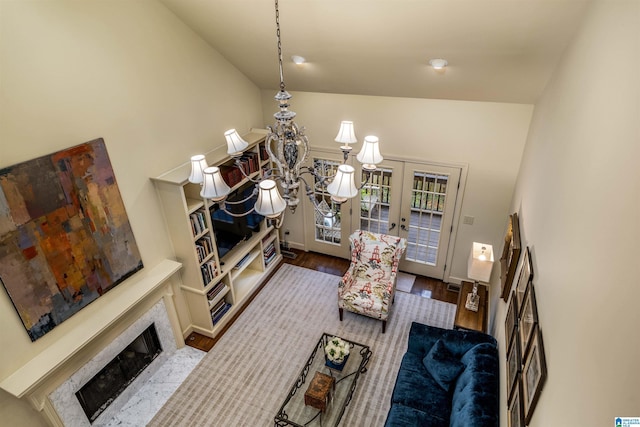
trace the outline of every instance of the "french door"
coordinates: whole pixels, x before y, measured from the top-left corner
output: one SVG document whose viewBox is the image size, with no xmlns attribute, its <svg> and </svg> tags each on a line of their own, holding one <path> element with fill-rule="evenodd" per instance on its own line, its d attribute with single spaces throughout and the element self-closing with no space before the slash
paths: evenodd
<svg viewBox="0 0 640 427">
<path fill-rule="evenodd" d="M 444 276 L 450 237 L 453 230 L 452 226 L 461 172 L 460 168 L 448 167 L 405 162 L 402 190 L 402 201 L 399 221 L 400 227 L 400 236 L 407 239 L 407 247 L 404 259 L 400 266 L 401 270 L 443 280 Z"/>
<path fill-rule="evenodd" d="M 351 218 L 350 214 L 351 200 L 341 204 L 337 204 L 332 201 L 329 193 L 316 181 L 307 183 L 312 187 L 312 195 L 316 202 L 316 209 L 301 190 L 299 194 L 305 204 L 306 220 L 305 234 L 306 246 L 308 250 L 344 258 L 350 258 L 350 250 L 348 237 L 351 232 L 350 222 Z M 316 171 L 320 172 L 324 177 L 333 177 L 339 165 L 343 163 L 343 159 L 327 153 L 312 151 L 310 153 L 310 161 Z"/>
<path fill-rule="evenodd" d="M 306 245 L 309 250 L 349 259 L 350 253 L 348 236 L 357 229 L 403 237 L 407 240 L 407 248 L 400 266 L 401 270 L 443 280 L 461 172 L 461 168 L 399 161 L 384 160 L 364 184 L 366 176 L 363 172 L 355 184 L 361 188 L 358 196 L 340 205 L 333 203 L 328 193 L 317 183 L 313 183 L 313 195 L 321 210 L 315 209 L 307 202 L 308 212 L 306 222 Z M 312 153 L 311 162 L 325 176 L 333 176 L 342 159 L 332 157 L 327 153 Z M 337 212 L 333 215 L 322 215 L 329 210 Z M 309 221 L 314 225 L 309 227 Z"/>
</svg>

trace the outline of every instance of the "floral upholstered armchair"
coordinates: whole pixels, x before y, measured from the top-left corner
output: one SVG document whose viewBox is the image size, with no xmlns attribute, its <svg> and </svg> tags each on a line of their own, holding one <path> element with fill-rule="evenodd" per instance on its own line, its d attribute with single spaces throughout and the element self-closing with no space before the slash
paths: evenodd
<svg viewBox="0 0 640 427">
<path fill-rule="evenodd" d="M 406 240 L 398 237 L 358 230 L 350 236 L 351 252 L 351 265 L 338 285 L 338 302 L 340 319 L 342 322 L 344 309 L 356 313 L 382 320 L 382 333 L 385 333 L 386 323 L 394 296 L 399 262 L 406 248 Z"/>
</svg>

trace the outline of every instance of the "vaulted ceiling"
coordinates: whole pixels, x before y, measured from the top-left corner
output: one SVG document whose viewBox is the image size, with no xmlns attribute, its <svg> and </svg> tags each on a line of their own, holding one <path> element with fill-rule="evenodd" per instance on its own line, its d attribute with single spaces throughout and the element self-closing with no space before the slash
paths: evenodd
<svg viewBox="0 0 640 427">
<path fill-rule="evenodd" d="M 588 0 L 280 0 L 279 6 L 286 90 L 386 96 L 521 103 L 531 104 L 536 102 L 583 17 Z M 274 2 L 270 0 L 159 0 L 260 88 L 277 90 L 279 83 Z M 437 72 L 427 64 L 430 58 L 444 58 L 450 63 L 446 69 Z M 302 65 L 292 64 L 291 55 L 301 55 L 309 61 Z"/>
</svg>

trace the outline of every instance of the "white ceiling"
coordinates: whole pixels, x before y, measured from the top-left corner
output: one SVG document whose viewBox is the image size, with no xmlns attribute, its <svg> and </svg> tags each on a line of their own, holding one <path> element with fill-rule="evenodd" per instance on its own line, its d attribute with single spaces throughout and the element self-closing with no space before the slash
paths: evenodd
<svg viewBox="0 0 640 427">
<path fill-rule="evenodd" d="M 286 90 L 388 96 L 521 103 L 535 103 L 582 19 L 588 0 L 280 0 L 280 18 Z M 260 88 L 277 90 L 279 82 L 274 4 L 273 0 L 159 0 Z M 428 65 L 429 58 L 446 58 L 450 65 L 443 71 L 432 70 Z M 291 62 L 291 55 L 303 55 L 309 62 L 299 67 Z"/>
</svg>

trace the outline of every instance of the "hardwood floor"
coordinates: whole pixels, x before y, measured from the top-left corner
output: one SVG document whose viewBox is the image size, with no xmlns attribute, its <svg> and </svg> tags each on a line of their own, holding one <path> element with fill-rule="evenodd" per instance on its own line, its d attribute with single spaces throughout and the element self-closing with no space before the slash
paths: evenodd
<svg viewBox="0 0 640 427">
<path fill-rule="evenodd" d="M 349 261 L 331 256 L 313 252 L 307 252 L 296 250 L 290 250 L 297 255 L 296 259 L 291 259 L 285 258 L 283 262 L 335 275 L 341 276 L 345 273 L 349 266 Z M 456 304 L 458 297 L 458 292 L 450 291 L 447 288 L 447 284 L 439 280 L 417 275 L 411 293 L 425 297 Z"/>
<path fill-rule="evenodd" d="M 294 249 L 290 251 L 296 254 L 296 259 L 286 258 L 282 262 L 338 276 L 342 276 L 348 268 L 350 263 L 348 260 L 314 252 L 306 252 Z M 442 281 L 422 276 L 417 275 L 411 293 L 424 297 L 456 304 L 458 296 L 457 292 L 449 291 L 446 284 Z M 210 338 L 194 332 L 188 336 L 185 341 L 187 345 L 208 352 L 242 311 L 241 309 L 221 332 L 216 338 Z M 272 277 L 270 276 L 265 279 L 262 286 Z M 245 307 L 251 302 L 249 300 Z M 258 291 L 253 296 L 257 295 Z"/>
</svg>

